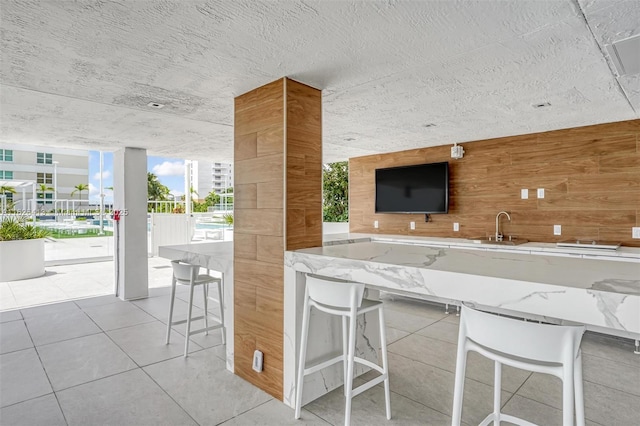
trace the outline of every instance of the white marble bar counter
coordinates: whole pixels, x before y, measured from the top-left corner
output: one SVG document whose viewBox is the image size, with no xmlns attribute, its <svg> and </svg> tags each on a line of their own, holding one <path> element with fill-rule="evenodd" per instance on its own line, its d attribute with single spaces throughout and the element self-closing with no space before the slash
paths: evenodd
<svg viewBox="0 0 640 426">
<path fill-rule="evenodd" d="M 214 271 L 220 272 L 222 276 L 224 293 L 223 297 L 224 301 L 224 314 L 226 333 L 226 365 L 228 370 L 234 372 L 234 328 L 233 324 L 234 314 L 233 248 L 233 241 L 220 241 L 218 242 L 196 243 L 180 245 L 159 246 L 159 256 L 165 258 L 172 260 L 179 260 L 204 267 Z"/>
<path fill-rule="evenodd" d="M 467 301 L 502 312 L 520 313 L 537 318 L 585 324 L 596 330 L 636 339 L 640 337 L 640 263 L 633 258 L 626 261 L 612 260 L 612 256 L 597 258 L 570 257 L 540 254 L 533 255 L 523 250 L 476 250 L 459 246 L 452 249 L 450 239 L 443 239 L 442 246 L 432 246 L 423 244 L 373 241 L 366 242 L 335 243 L 321 247 L 285 252 L 285 390 L 291 390 L 294 386 L 296 356 L 299 346 L 301 307 L 304 290 L 304 272 L 362 282 L 373 288 L 440 301 L 456 303 Z M 340 385 L 341 379 L 338 371 L 330 378 L 324 376 L 322 385 L 328 390 Z M 304 399 L 310 400 L 323 394 L 322 386 L 314 385 Z M 371 236 L 349 235 L 346 240 L 357 241 Z M 317 335 L 316 339 L 340 343 L 334 336 L 327 339 Z M 285 402 L 293 404 L 286 393 Z M 337 242 L 346 241 L 336 237 Z"/>
</svg>

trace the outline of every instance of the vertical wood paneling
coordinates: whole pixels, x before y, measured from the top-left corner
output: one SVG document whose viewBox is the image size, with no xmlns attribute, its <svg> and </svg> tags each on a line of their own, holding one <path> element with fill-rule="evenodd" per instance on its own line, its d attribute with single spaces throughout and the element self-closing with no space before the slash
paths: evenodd
<svg viewBox="0 0 640 426">
<path fill-rule="evenodd" d="M 236 98 L 235 103 L 235 170 L 234 279 L 235 373 L 282 401 L 283 359 L 283 263 L 285 247 L 292 246 L 288 242 L 290 233 L 297 249 L 321 244 L 322 233 L 321 192 L 321 97 L 320 91 L 287 79 L 281 79 Z M 257 349 L 264 353 L 263 372 L 257 373 L 251 369 L 253 353 Z M 309 204 L 304 204 L 299 200 L 310 200 Z M 289 206 L 290 197 L 294 206 Z"/>
<path fill-rule="evenodd" d="M 465 157 L 457 161 L 450 158 L 450 145 L 355 158 L 350 159 L 350 232 L 359 232 L 471 238 L 495 233 L 495 215 L 502 210 L 510 211 L 513 221 L 500 221 L 505 233 L 534 241 L 551 242 L 575 238 L 619 241 L 628 246 L 640 246 L 640 240 L 631 238 L 631 227 L 640 224 L 640 120 L 629 121 L 464 143 Z M 375 168 L 448 161 L 450 166 L 450 206 L 448 215 L 431 215 L 432 222 L 424 223 L 424 215 L 374 214 Z M 562 224 L 562 236 L 553 236 L 553 224 Z M 545 188 L 545 199 L 536 199 L 536 188 Z M 519 191 L 524 188 L 529 189 L 529 199 L 521 200 Z M 460 222 L 460 232 L 453 232 L 453 222 Z M 409 230 L 409 221 L 416 221 L 416 231 Z M 379 221 L 379 229 L 372 228 L 375 220 Z"/>
</svg>

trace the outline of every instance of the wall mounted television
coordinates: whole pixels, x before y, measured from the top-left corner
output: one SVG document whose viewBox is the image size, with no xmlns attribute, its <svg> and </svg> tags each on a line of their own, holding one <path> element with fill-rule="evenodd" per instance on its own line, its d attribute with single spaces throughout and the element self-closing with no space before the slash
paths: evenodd
<svg viewBox="0 0 640 426">
<path fill-rule="evenodd" d="M 375 170 L 375 213 L 408 213 L 425 214 L 428 222 L 428 214 L 443 214 L 448 213 L 448 195 L 449 191 L 448 162 L 425 164 L 378 169 Z"/>
</svg>

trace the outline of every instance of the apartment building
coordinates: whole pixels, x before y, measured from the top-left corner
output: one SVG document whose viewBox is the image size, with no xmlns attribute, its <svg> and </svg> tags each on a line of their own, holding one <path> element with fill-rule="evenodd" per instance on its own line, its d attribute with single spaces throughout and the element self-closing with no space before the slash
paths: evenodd
<svg viewBox="0 0 640 426">
<path fill-rule="evenodd" d="M 233 187 L 233 165 L 229 163 L 224 163 L 200 161 L 193 161 L 191 168 L 191 179 L 193 188 L 197 193 L 199 199 L 204 199 L 212 190 L 218 194 L 224 193 L 227 187 Z"/>
<path fill-rule="evenodd" d="M 36 183 L 38 209 L 53 210 L 55 199 L 59 203 L 63 200 L 75 199 L 80 200 L 88 200 L 89 194 L 88 190 L 71 194 L 79 184 L 88 184 L 89 178 L 89 152 L 85 150 L 30 146 L 14 144 L 1 144 L 0 149 L 0 180 L 30 181 Z M 14 202 L 17 209 L 25 209 L 30 205 L 24 200 L 32 200 L 32 191 L 18 191 L 14 193 L 6 193 L 7 201 Z M 60 204 L 57 208 L 64 208 Z"/>
</svg>

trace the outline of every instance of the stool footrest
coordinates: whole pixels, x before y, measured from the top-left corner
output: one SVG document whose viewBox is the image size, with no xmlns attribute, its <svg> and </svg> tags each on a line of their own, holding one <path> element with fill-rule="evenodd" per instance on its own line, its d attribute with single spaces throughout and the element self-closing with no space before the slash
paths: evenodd
<svg viewBox="0 0 640 426">
<path fill-rule="evenodd" d="M 218 324 L 216 325 L 207 327 L 199 329 L 192 331 L 189 332 L 189 336 L 207 331 L 209 331 L 219 329 L 223 327 L 223 325 L 222 324 Z"/>
<path fill-rule="evenodd" d="M 373 387 L 387 379 L 387 375 L 383 373 L 383 375 L 377 377 L 361 385 L 356 388 L 352 389 L 352 397 L 354 397 L 367 390 Z"/>
<path fill-rule="evenodd" d="M 539 426 L 537 425 L 517 417 L 505 414 L 500 413 L 500 422 L 507 422 L 515 424 L 521 426 Z M 487 426 L 493 423 L 496 418 L 495 413 L 490 413 L 478 426 Z"/>
<path fill-rule="evenodd" d="M 305 376 L 316 372 L 336 363 L 344 360 L 344 355 L 340 355 L 325 361 L 321 362 L 310 367 L 304 369 L 303 374 Z"/>
</svg>

